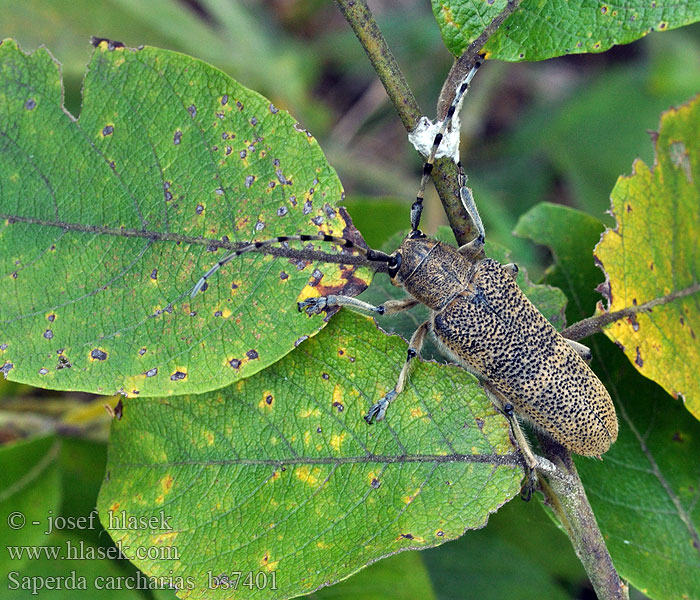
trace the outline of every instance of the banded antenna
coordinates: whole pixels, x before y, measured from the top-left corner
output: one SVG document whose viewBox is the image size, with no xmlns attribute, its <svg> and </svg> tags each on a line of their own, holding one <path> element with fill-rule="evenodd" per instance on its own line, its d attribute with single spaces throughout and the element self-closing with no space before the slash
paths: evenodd
<svg viewBox="0 0 700 600">
<path fill-rule="evenodd" d="M 480 57 L 465 77 L 456 92 L 455 96 L 435 137 L 429 154 L 423 166 L 423 171 L 416 199 L 411 208 L 411 226 L 413 232 L 417 232 L 420 223 L 423 207 L 423 200 L 427 181 L 432 171 L 436 155 L 441 142 L 445 133 L 452 122 L 453 117 L 462 99 L 467 92 L 474 76 L 482 63 Z"/>
<path fill-rule="evenodd" d="M 245 253 L 258 250 L 264 247 L 274 244 L 280 244 L 290 241 L 319 241 L 331 243 L 341 246 L 345 248 L 352 249 L 366 256 L 369 261 L 385 262 L 388 263 L 392 260 L 389 255 L 383 252 L 358 246 L 351 240 L 345 238 L 333 236 L 325 234 L 309 235 L 301 234 L 303 235 L 281 236 L 265 240 L 252 242 L 236 250 L 225 257 L 208 270 L 198 281 L 189 295 L 193 298 L 204 287 L 208 279 L 214 274 L 223 266 L 235 258 Z"/>
</svg>

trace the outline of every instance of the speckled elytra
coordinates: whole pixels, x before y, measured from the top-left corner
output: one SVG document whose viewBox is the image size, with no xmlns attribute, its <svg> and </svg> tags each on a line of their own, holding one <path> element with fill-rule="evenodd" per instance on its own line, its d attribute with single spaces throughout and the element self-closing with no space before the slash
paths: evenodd
<svg viewBox="0 0 700 600">
<path fill-rule="evenodd" d="M 460 197 L 477 230 L 476 238 L 458 249 L 425 236 L 419 229 L 424 190 L 443 135 L 477 68 L 477 64 L 458 88 L 455 98 L 435 138 L 424 167 L 418 194 L 411 210 L 411 232 L 393 254 L 360 247 L 348 239 L 327 235 L 292 235 L 255 242 L 242 247 L 219 262 L 202 277 L 192 291 L 193 296 L 204 287 L 208 278 L 236 256 L 272 244 L 290 241 L 326 241 L 361 252 L 371 261 L 386 263 L 391 283 L 402 288 L 410 295 L 375 306 L 352 297 L 335 295 L 307 299 L 299 304 L 299 310 L 311 315 L 338 306 L 347 306 L 372 313 L 388 315 L 422 304 L 431 309 L 430 317 L 412 334 L 405 363 L 394 388 L 370 408 L 365 420 L 370 424 L 385 417 L 388 406 L 404 389 L 412 359 L 419 354 L 427 334 L 431 332 L 440 347 L 459 364 L 480 378 L 493 404 L 509 419 L 528 466 L 534 470 L 536 461 L 513 415 L 513 411 L 572 452 L 587 456 L 601 456 L 617 438 L 618 422 L 610 395 L 585 361 L 590 359 L 590 351 L 585 346 L 561 336 L 520 290 L 515 281 L 518 269 L 514 264 L 503 265 L 482 255 L 486 234 L 460 165 Z"/>
</svg>

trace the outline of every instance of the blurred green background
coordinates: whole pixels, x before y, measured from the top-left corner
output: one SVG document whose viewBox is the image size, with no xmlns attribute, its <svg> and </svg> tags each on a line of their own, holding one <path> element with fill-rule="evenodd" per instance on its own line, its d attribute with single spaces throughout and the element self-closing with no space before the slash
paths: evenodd
<svg viewBox="0 0 700 600">
<path fill-rule="evenodd" d="M 377 247 L 408 224 L 408 208 L 415 195 L 421 164 L 364 53 L 334 4 L 325 0 L 149 0 L 25 0 L 0 0 L 0 38 L 15 37 L 26 52 L 43 43 L 63 66 L 66 110 L 79 116 L 81 81 L 92 49 L 88 39 L 93 35 L 122 41 L 129 46 L 146 44 L 177 50 L 205 60 L 292 113 L 316 137 L 344 183 L 348 209 L 370 245 Z M 519 216 L 542 200 L 574 206 L 610 223 L 609 194 L 618 176 L 630 172 L 634 158 L 654 161 L 648 131 L 657 129 L 660 113 L 700 91 L 700 29 L 697 25 L 648 37 L 602 54 L 573 56 L 531 64 L 487 63 L 478 76 L 462 111 L 462 159 L 490 240 L 511 248 L 513 261 L 527 267 L 535 280 L 550 264 L 546 251 L 511 235 Z M 522 503 L 516 499 L 491 518 L 487 527 L 431 551 L 401 554 L 371 566 L 345 582 L 312 595 L 316 598 L 595 598 L 567 539 L 546 516 L 538 502 Z M 77 394 L 58 394 L 0 380 L 0 473 L 20 469 L 23 487 L 0 485 L 0 512 L 3 517 L 19 502 L 30 502 L 38 515 L 88 515 L 94 504 L 104 470 L 109 419 L 104 404 L 116 405 L 116 399 Z M 424 112 L 432 118 L 439 91 L 452 61 L 441 40 L 428 3 L 420 0 L 376 0 L 370 5 Z M 134 575 L 127 561 L 74 561 L 69 565 L 48 561 L 13 560 L 3 553 L 0 563 L 3 578 L 11 571 L 41 575 L 68 572 Z M 62 531 L 51 537 L 23 532 L 12 544 L 61 544 L 70 538 L 97 547 L 110 547 L 109 535 L 99 530 Z M 41 597 L 173 598 L 172 592 L 143 590 L 89 591 L 46 591 Z M 430 234 L 445 222 L 432 188 L 427 195 L 424 227 Z M 0 598 L 27 598 L 28 591 L 8 592 L 4 580 Z"/>
</svg>

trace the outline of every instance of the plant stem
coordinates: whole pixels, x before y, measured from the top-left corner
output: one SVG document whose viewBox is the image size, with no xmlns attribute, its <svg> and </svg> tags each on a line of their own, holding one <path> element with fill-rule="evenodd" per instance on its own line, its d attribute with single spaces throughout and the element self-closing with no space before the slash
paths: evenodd
<svg viewBox="0 0 700 600">
<path fill-rule="evenodd" d="M 408 132 L 413 131 L 423 114 L 369 8 L 365 0 L 335 0 L 338 6 L 363 47 L 373 67 L 377 73 L 403 124 Z M 458 190 L 458 174 L 456 165 L 448 157 L 436 161 L 432 174 L 432 178 L 450 224 L 460 245 L 466 243 L 475 237 L 476 229 L 461 205 Z M 456 87 L 450 91 L 453 97 Z"/>
<path fill-rule="evenodd" d="M 588 500 L 583 486 L 569 451 L 544 434 L 538 435 L 544 455 L 569 477 L 565 478 L 552 477 L 545 479 L 539 475 L 540 488 L 544 495 L 545 503 L 554 513 L 566 531 L 576 554 L 583 565 L 597 595 L 600 600 L 629 600 L 629 590 L 627 584 L 621 580 L 616 571 Z"/>
<path fill-rule="evenodd" d="M 336 0 L 337 5 L 363 47 L 374 69 L 379 77 L 401 120 L 407 130 L 412 131 L 423 114 L 398 65 L 365 0 Z"/>
<path fill-rule="evenodd" d="M 562 335 L 567 338 L 576 341 L 602 331 L 605 326 L 620 319 L 631 317 L 642 312 L 650 312 L 655 307 L 692 294 L 700 291 L 700 283 L 695 283 L 688 287 L 671 293 L 639 305 L 632 306 L 613 312 L 605 312 L 582 320 L 574 324 L 562 331 Z"/>
</svg>

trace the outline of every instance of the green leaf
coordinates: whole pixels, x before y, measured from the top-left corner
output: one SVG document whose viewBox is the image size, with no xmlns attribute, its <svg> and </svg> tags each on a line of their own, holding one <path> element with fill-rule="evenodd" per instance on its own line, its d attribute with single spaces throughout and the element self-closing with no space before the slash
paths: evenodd
<svg viewBox="0 0 700 600">
<path fill-rule="evenodd" d="M 173 574 L 194 577 L 194 588 L 180 591 L 181 597 L 212 598 L 206 573 L 259 572 L 268 576 L 268 588 L 245 590 L 250 597 L 287 597 L 308 592 L 342 579 L 378 559 L 406 549 L 432 547 L 459 536 L 467 529 L 482 527 L 489 514 L 519 492 L 522 469 L 509 441 L 507 422 L 493 408 L 472 375 L 459 368 L 417 362 L 406 391 L 391 405 L 385 421 L 369 427 L 362 418 L 369 406 L 393 387 L 406 356 L 406 342 L 380 333 L 370 319 L 342 310 L 325 330 L 261 374 L 214 393 L 188 397 L 124 400 L 123 417 L 113 423 L 106 478 L 98 501 L 101 517 L 113 538 L 130 547 L 176 547 L 179 561 L 133 560 L 148 575 Z M 170 516 L 169 526 L 124 531 L 109 522 L 110 516 L 145 517 Z M 273 572 L 279 589 L 273 592 L 269 587 Z M 221 590 L 217 597 L 233 597 L 233 590 Z"/>
<path fill-rule="evenodd" d="M 608 278 L 604 290 L 610 312 L 651 303 L 652 310 L 615 321 L 606 327 L 605 334 L 623 349 L 628 358 L 642 374 L 654 380 L 675 397 L 684 397 L 686 408 L 700 420 L 700 340 L 700 246 L 698 228 L 700 214 L 700 96 L 691 102 L 663 114 L 655 145 L 655 161 L 652 169 L 638 159 L 633 166 L 633 174 L 619 179 L 612 193 L 612 209 L 617 223 L 615 229 L 607 230 L 594 252 Z"/>
<path fill-rule="evenodd" d="M 614 400 L 620 426 L 618 440 L 604 456 L 602 462 L 576 458 L 576 463 L 598 522 L 619 574 L 652 598 L 700 598 L 700 509 L 697 502 L 697 491 L 700 487 L 700 473 L 696 458 L 700 453 L 700 425 L 681 406 L 680 402 L 673 402 L 660 387 L 638 374 L 618 349 L 600 334 L 583 341 L 593 350 L 593 366 Z M 596 301 L 596 294 L 591 291 L 602 278 L 600 271 L 592 265 L 592 251 L 603 225 L 592 217 L 565 207 L 542 204 L 523 216 L 518 226 L 518 232 L 550 247 L 556 264 L 548 270 L 546 280 L 551 282 L 560 281 L 575 307 L 582 306 L 582 316 L 588 316 Z"/>
<path fill-rule="evenodd" d="M 662 31 L 673 29 L 700 20 L 700 3 L 686 0 L 680 3 L 663 0 L 652 2 L 637 0 L 620 4 L 613 4 L 599 0 L 583 4 L 558 0 L 524 0 L 483 48 L 489 58 L 511 61 L 540 60 L 568 54 L 605 51 L 614 45 L 632 42 L 655 30 Z M 432 0 L 433 11 L 446 46 L 455 56 L 459 56 L 482 32 L 485 26 L 504 10 L 507 4 L 506 0 L 476 3 L 466 0 Z"/>
<path fill-rule="evenodd" d="M 448 600 L 466 598 L 472 598 L 480 600 L 530 600 L 534 598 L 545 598 L 549 600 L 567 600 L 571 597 L 562 586 L 521 548 L 489 533 L 488 528 L 471 533 L 452 543 L 425 553 L 425 560 L 430 570 L 437 593 L 438 600 Z M 465 582 L 468 582 L 469 591 L 468 595 L 464 593 Z"/>
<path fill-rule="evenodd" d="M 339 584 L 323 588 L 307 597 L 311 600 L 384 600 L 388 598 L 392 600 L 414 600 L 418 597 L 422 600 L 435 600 L 436 596 L 433 590 L 427 570 L 422 559 L 422 554 L 415 552 L 403 552 L 389 557 L 372 565 Z M 400 581 L 402 585 L 396 585 Z"/>
<path fill-rule="evenodd" d="M 615 403 L 620 423 L 619 438 L 601 462 L 577 458 L 576 464 L 615 565 L 621 576 L 652 599 L 700 598 L 700 504 L 697 500 L 700 487 L 700 424 L 683 407 L 681 402 L 672 400 L 659 386 L 638 374 L 617 348 L 601 336 L 596 336 L 597 347 L 594 353 L 594 366 L 599 373 L 605 373 L 604 382 Z"/>
<path fill-rule="evenodd" d="M 228 253 L 233 244 L 280 235 L 330 233 L 353 237 L 356 233 L 345 213 L 335 205 L 343 195 L 340 182 L 315 141 L 291 116 L 207 64 L 176 53 L 150 48 L 131 50 L 102 42 L 95 51 L 84 83 L 82 116 L 76 121 L 62 110 L 59 68 L 44 48 L 25 56 L 11 40 L 0 45 L 0 105 L 7 107 L 0 116 L 0 252 L 4 273 L 0 281 L 0 369 L 9 378 L 46 388 L 147 395 L 199 392 L 220 387 L 266 368 L 324 325 L 323 320 L 295 314 L 299 297 L 363 289 L 370 276 L 349 266 L 318 265 L 251 252 L 228 264 L 210 280 L 209 289 L 190 300 L 189 293 L 199 276 Z"/>
<path fill-rule="evenodd" d="M 0 554 L 1 589 L 6 590 L 8 573 L 24 568 L 30 561 L 25 555 L 22 559 L 9 556 L 6 546 L 17 545 L 38 546 L 44 544 L 47 536 L 43 533 L 48 529 L 48 516 L 57 514 L 61 498 L 58 463 L 60 443 L 54 436 L 45 436 L 27 440 L 23 440 L 0 448 L 0 471 L 2 475 L 2 486 L 0 490 L 0 538 L 3 542 L 3 550 Z"/>
</svg>

